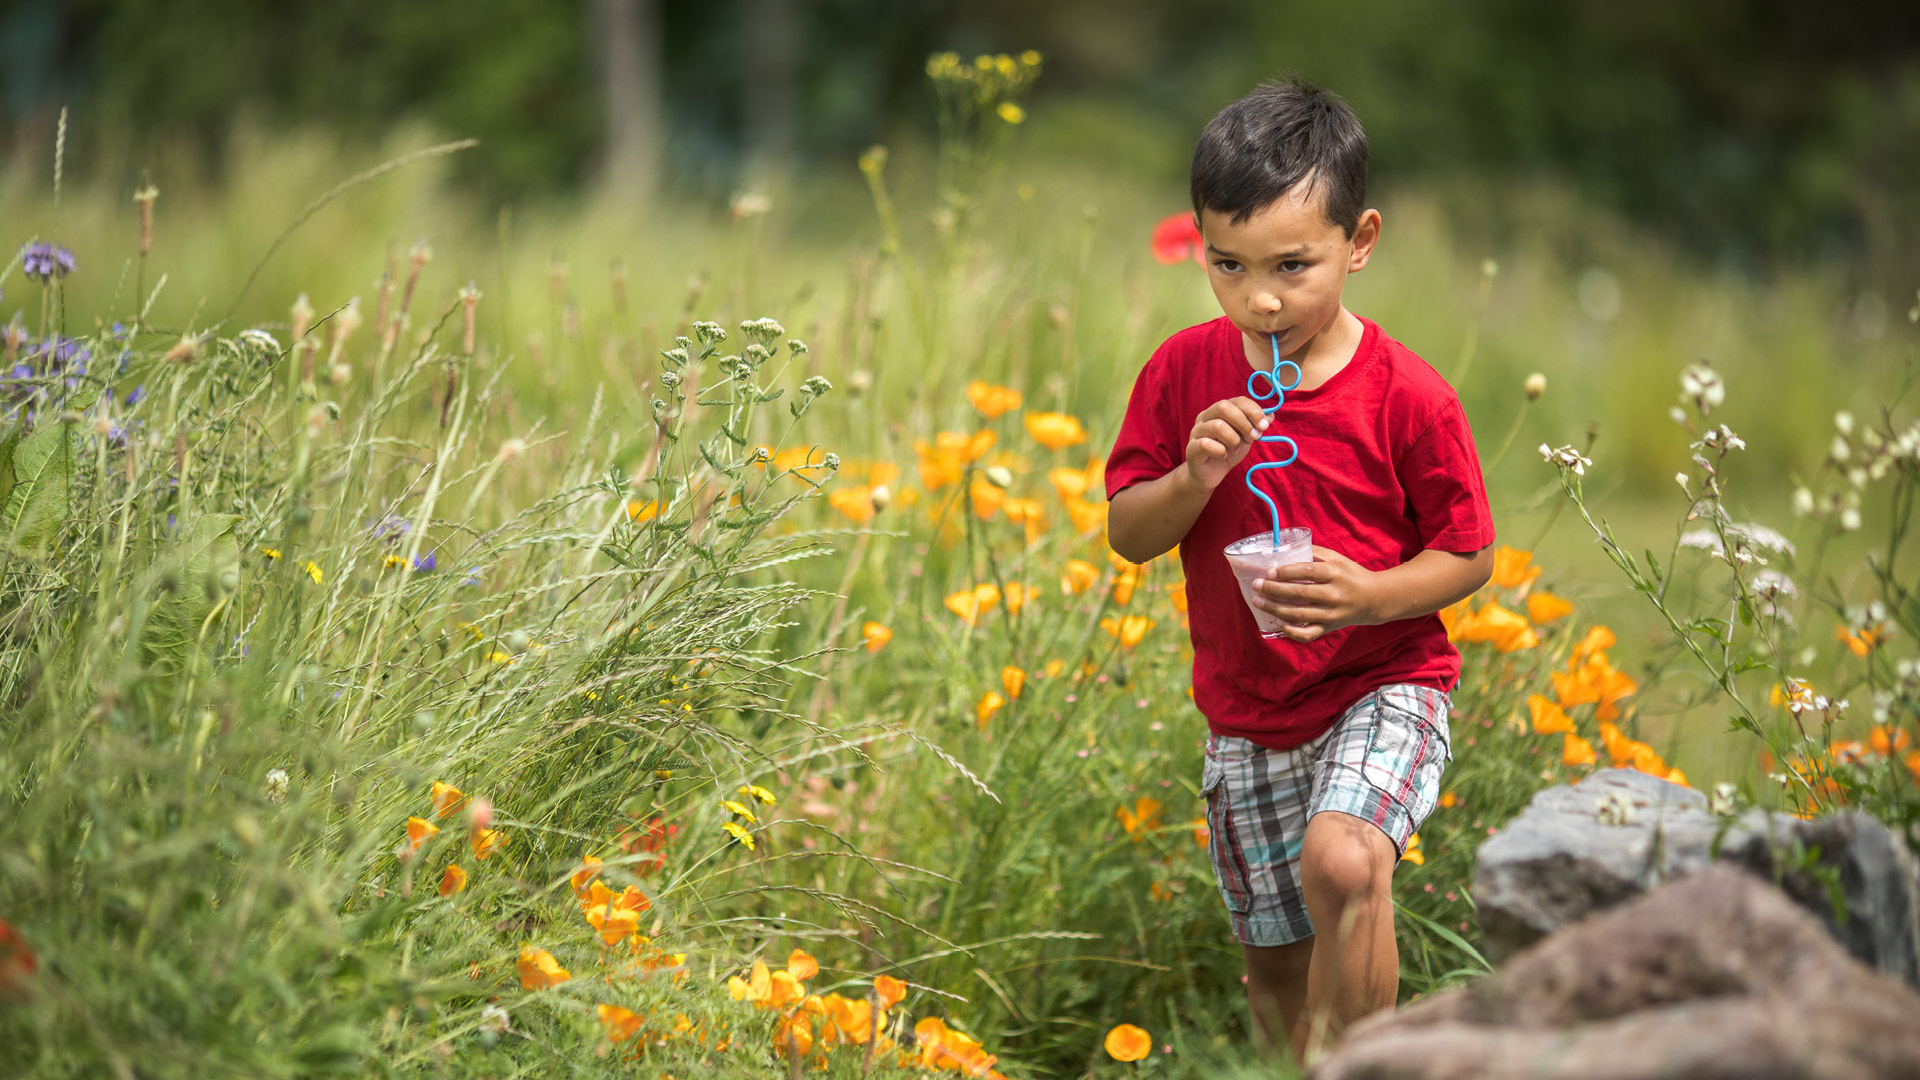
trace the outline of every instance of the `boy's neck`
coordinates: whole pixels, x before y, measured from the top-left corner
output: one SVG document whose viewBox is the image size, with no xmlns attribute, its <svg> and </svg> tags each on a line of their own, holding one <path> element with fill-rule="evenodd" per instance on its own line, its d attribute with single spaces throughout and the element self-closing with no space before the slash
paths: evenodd
<svg viewBox="0 0 1920 1080">
<path fill-rule="evenodd" d="M 1316 334 L 1301 347 L 1282 355 L 1282 360 L 1291 360 L 1302 368 L 1298 390 L 1315 390 L 1335 376 L 1353 359 L 1365 330 L 1358 318 L 1342 306 L 1336 315 Z M 1273 367 L 1272 344 L 1265 335 L 1254 335 L 1241 331 L 1244 358 L 1254 370 L 1267 371 Z"/>
</svg>

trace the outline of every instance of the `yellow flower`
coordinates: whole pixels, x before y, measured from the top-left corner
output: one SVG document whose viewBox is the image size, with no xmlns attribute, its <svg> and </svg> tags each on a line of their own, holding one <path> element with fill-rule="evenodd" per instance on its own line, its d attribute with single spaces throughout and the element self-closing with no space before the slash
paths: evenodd
<svg viewBox="0 0 1920 1080">
<path fill-rule="evenodd" d="M 970 404 L 988 420 L 993 420 L 1008 412 L 1021 407 L 1023 398 L 1019 391 L 1008 387 L 990 384 L 976 379 L 967 385 L 965 393 Z"/>
<path fill-rule="evenodd" d="M 445 868 L 441 882 L 438 889 L 438 894 L 443 897 L 449 896 L 464 890 L 468 881 L 468 876 L 464 869 L 457 865 L 450 865 Z"/>
<path fill-rule="evenodd" d="M 1087 590 L 1099 581 L 1101 574 L 1100 570 L 1092 564 L 1082 560 L 1075 559 L 1069 561 L 1061 578 L 1062 592 L 1069 595 L 1076 595 Z"/>
<path fill-rule="evenodd" d="M 874 621 L 867 621 L 862 628 L 862 637 L 866 650 L 870 653 L 876 653 L 890 642 L 893 636 L 893 632 L 889 627 Z"/>
<path fill-rule="evenodd" d="M 463 792 L 449 784 L 434 780 L 431 785 L 431 802 L 435 818 L 442 818 L 463 808 L 467 800 Z"/>
<path fill-rule="evenodd" d="M 1009 615 L 1017 615 L 1027 602 L 1037 598 L 1038 590 L 1033 587 L 1017 582 L 1011 582 L 1006 586 L 1004 600 Z"/>
<path fill-rule="evenodd" d="M 749 850 L 755 850 L 755 841 L 752 835 L 744 828 L 738 824 L 730 820 L 721 823 L 721 827 L 728 835 L 745 846 Z"/>
<path fill-rule="evenodd" d="M 558 985 L 571 979 L 570 971 L 559 965 L 552 955 L 543 949 L 522 949 L 517 960 L 517 969 L 523 989 L 531 991 L 543 989 Z"/>
<path fill-rule="evenodd" d="M 1016 666 L 1004 666 L 1001 673 L 1001 680 L 1008 700 L 1015 700 L 1019 698 L 1027 678 L 1025 671 L 1021 668 Z"/>
<path fill-rule="evenodd" d="M 1417 832 L 1409 837 L 1405 853 L 1401 857 L 1401 861 L 1406 861 L 1418 865 L 1424 865 L 1425 858 L 1424 854 L 1420 849 L 1420 839 Z"/>
<path fill-rule="evenodd" d="M 1010 125 L 1017 125 L 1023 122 L 1025 118 L 1024 110 L 1018 105 L 1011 102 L 1003 102 L 998 105 L 996 111 L 1000 118 Z"/>
<path fill-rule="evenodd" d="M 1088 436 L 1079 420 L 1068 414 L 1057 412 L 1029 412 L 1025 414 L 1025 425 L 1031 437 L 1045 447 L 1055 450 L 1085 442 Z"/>
<path fill-rule="evenodd" d="M 383 568 L 387 569 L 391 569 L 405 564 L 405 560 L 402 556 L 395 554 L 388 554 L 383 561 Z"/>
<path fill-rule="evenodd" d="M 1121 619 L 1110 617 L 1101 620 L 1100 627 L 1119 640 L 1122 647 L 1130 649 L 1137 645 L 1144 636 L 1156 623 L 1153 619 L 1142 615 L 1128 615 Z"/>
<path fill-rule="evenodd" d="M 262 555 L 269 560 L 273 561 L 277 561 L 282 558 L 282 553 L 279 549 L 271 547 L 263 547 L 261 550 Z"/>
<path fill-rule="evenodd" d="M 984 731 L 992 717 L 1006 704 L 1007 699 L 998 691 L 989 691 L 976 702 L 975 710 L 978 730 Z"/>
<path fill-rule="evenodd" d="M 626 509 L 630 520 L 638 525 L 654 519 L 658 515 L 659 505 L 657 501 L 641 501 L 636 500 L 627 502 Z"/>
<path fill-rule="evenodd" d="M 1137 843 L 1143 840 L 1146 834 L 1160 827 L 1159 815 L 1163 807 L 1159 801 L 1150 797 L 1141 797 L 1132 808 L 1122 806 L 1116 810 L 1116 816 L 1122 825 L 1125 832 Z"/>
<path fill-rule="evenodd" d="M 1104 1040 L 1104 1049 L 1114 1059 L 1123 1062 L 1139 1061 L 1151 1053 L 1152 1039 L 1146 1030 L 1131 1024 L 1120 1024 L 1109 1031 Z"/>
<path fill-rule="evenodd" d="M 409 857 L 416 852 L 424 842 L 439 832 L 439 828 L 425 819 L 411 815 L 406 822 L 406 839 L 402 846 L 402 854 Z"/>
<path fill-rule="evenodd" d="M 1526 600 L 1527 615 L 1530 621 L 1538 625 L 1544 625 L 1572 613 L 1574 605 L 1562 598 L 1544 590 L 1530 592 Z"/>
<path fill-rule="evenodd" d="M 303 563 L 302 567 L 315 584 L 323 584 L 324 576 L 322 568 L 316 563 L 310 560 Z"/>
<path fill-rule="evenodd" d="M 1438 804 L 1440 808 L 1449 809 L 1461 804 L 1462 800 L 1454 791 L 1447 791 L 1442 794 Z"/>
<path fill-rule="evenodd" d="M 750 823 L 757 823 L 757 818 L 747 806 L 737 800 L 723 800 L 723 808 Z"/>
<path fill-rule="evenodd" d="M 1502 545 L 1495 550 L 1495 566 L 1491 579 L 1492 584 L 1502 588 L 1519 588 L 1530 583 L 1540 575 L 1541 568 L 1531 565 L 1532 553 Z"/>
<path fill-rule="evenodd" d="M 774 805 L 776 797 L 767 789 L 758 785 L 746 784 L 737 788 L 740 793 L 755 801 L 768 806 Z"/>
</svg>

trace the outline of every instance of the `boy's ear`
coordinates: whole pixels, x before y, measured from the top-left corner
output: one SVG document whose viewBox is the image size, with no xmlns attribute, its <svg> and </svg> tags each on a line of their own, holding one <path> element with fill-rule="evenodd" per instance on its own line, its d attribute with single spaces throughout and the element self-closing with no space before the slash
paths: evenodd
<svg viewBox="0 0 1920 1080">
<path fill-rule="evenodd" d="M 1379 239 L 1382 222 L 1381 214 L 1376 209 L 1370 208 L 1362 212 L 1353 234 L 1351 242 L 1353 246 L 1348 268 L 1349 273 L 1361 271 L 1366 266 Z"/>
</svg>

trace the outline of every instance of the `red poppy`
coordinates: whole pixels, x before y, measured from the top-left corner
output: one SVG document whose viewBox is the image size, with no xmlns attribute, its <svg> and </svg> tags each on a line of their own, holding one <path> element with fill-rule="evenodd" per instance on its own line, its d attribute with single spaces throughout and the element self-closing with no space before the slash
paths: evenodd
<svg viewBox="0 0 1920 1080">
<path fill-rule="evenodd" d="M 1151 245 L 1154 256 L 1162 263 L 1170 265 L 1191 257 L 1200 266 L 1205 265 L 1203 240 L 1191 214 L 1186 212 L 1180 212 L 1168 216 L 1160 221 L 1153 231 Z"/>
</svg>

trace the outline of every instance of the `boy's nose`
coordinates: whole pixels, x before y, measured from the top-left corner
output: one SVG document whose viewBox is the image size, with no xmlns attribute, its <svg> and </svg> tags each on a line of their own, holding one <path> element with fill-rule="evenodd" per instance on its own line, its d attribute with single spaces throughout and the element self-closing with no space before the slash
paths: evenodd
<svg viewBox="0 0 1920 1080">
<path fill-rule="evenodd" d="M 1250 306 L 1254 313 L 1264 315 L 1277 314 L 1282 310 L 1282 303 L 1277 294 L 1263 290 L 1255 290 L 1250 299 Z"/>
</svg>

